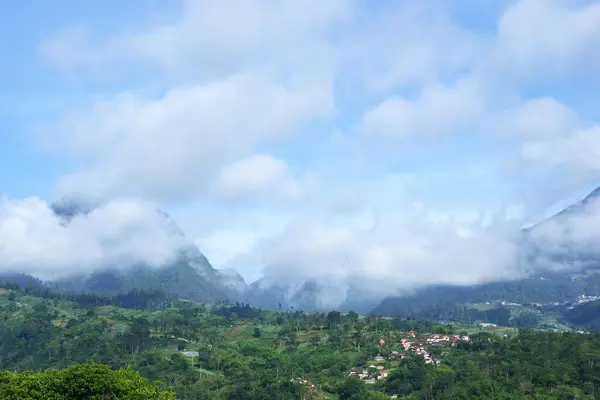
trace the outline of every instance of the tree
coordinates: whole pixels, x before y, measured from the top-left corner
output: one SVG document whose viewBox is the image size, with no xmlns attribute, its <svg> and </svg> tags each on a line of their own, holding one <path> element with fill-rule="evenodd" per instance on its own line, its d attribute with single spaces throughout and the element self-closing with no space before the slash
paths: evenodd
<svg viewBox="0 0 600 400">
<path fill-rule="evenodd" d="M 261 332 L 260 328 L 256 327 L 255 327 L 253 331 L 253 335 L 254 337 L 259 338 L 261 336 Z"/>
<path fill-rule="evenodd" d="M 360 379 L 356 376 L 352 376 L 347 378 L 338 390 L 339 400 L 357 400 L 364 399 L 365 389 L 364 385 Z"/>
<path fill-rule="evenodd" d="M 352 323 L 356 323 L 357 322 L 359 318 L 359 314 L 353 311 L 350 311 L 347 316 L 348 318 Z"/>
<path fill-rule="evenodd" d="M 341 320 L 341 313 L 337 311 L 330 311 L 327 315 L 327 324 L 330 328 L 335 326 L 339 324 Z"/>
<path fill-rule="evenodd" d="M 142 377 L 131 369 L 113 370 L 108 366 L 100 364 L 75 364 L 63 370 L 48 370 L 35 374 L 28 371 L 20 373 L 5 371 L 0 371 L 0 392 L 4 398 L 29 400 L 56 399 L 72 400 L 83 399 L 170 400 L 176 400 L 175 393 L 162 387 Z"/>
<path fill-rule="evenodd" d="M 369 390 L 365 392 L 365 399 L 372 400 L 388 400 L 389 398 L 389 396 L 388 396 L 383 393 L 371 390 Z"/>
</svg>

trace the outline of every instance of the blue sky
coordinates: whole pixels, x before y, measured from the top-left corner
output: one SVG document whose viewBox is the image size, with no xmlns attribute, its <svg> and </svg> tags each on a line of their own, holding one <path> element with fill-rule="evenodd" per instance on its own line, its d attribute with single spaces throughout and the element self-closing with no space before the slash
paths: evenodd
<svg viewBox="0 0 600 400">
<path fill-rule="evenodd" d="M 234 267 L 252 281 L 267 272 L 285 275 L 304 261 L 308 276 L 329 269 L 344 277 L 369 276 L 373 262 L 357 261 L 351 266 L 344 265 L 349 249 L 358 244 L 379 255 L 386 270 L 396 274 L 408 265 L 408 254 L 426 253 L 425 244 L 438 234 L 439 221 L 470 228 L 482 216 L 506 209 L 511 216 L 534 220 L 579 197 L 599 183 L 600 164 L 600 1 L 523 0 L 466 2 L 433 0 L 421 2 L 294 1 L 72 1 L 31 1 L 11 2 L 0 16 L 0 142 L 0 192 L 5 197 L 3 234 L 8 234 L 11 205 L 36 197 L 46 204 L 69 192 L 81 192 L 110 201 L 123 198 L 154 202 L 169 212 L 218 267 Z M 410 215 L 425 208 L 430 231 L 403 253 L 399 241 L 412 230 Z M 425 258 L 414 259 L 435 276 L 439 263 Z M 472 279 L 488 276 L 497 266 L 483 263 Z M 393 226 L 369 236 L 369 228 L 383 219 Z M 297 254 L 304 249 L 315 256 L 304 259 Z M 311 242 L 321 236 L 337 240 Z"/>
</svg>

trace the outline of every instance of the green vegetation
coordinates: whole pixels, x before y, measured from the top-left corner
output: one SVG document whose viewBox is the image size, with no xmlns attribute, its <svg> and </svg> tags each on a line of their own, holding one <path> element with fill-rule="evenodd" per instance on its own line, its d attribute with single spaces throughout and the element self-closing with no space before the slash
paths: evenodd
<svg viewBox="0 0 600 400">
<path fill-rule="evenodd" d="M 559 333 L 500 327 L 481 327 L 469 325 L 447 325 L 425 321 L 348 314 L 261 310 L 240 303 L 207 305 L 170 298 L 159 292 L 134 291 L 112 296 L 60 293 L 40 287 L 25 289 L 7 283 L 0 294 L 0 375 L 0 398 L 35 399 L 35 390 L 59 393 L 55 399 L 95 398 L 102 399 L 172 398 L 189 399 L 383 399 L 395 395 L 402 399 L 595 399 L 600 389 L 600 334 Z M 65 386 L 67 379 L 75 383 Z M 84 397 L 72 393 L 85 393 Z"/>
<path fill-rule="evenodd" d="M 564 317 L 568 322 L 587 329 L 600 330 L 600 301 L 594 301 L 569 310 L 570 309 L 563 311 Z"/>
<path fill-rule="evenodd" d="M 412 296 L 387 298 L 373 310 L 373 314 L 387 316 L 400 316 L 406 318 L 416 318 L 440 320 L 451 320 L 468 322 L 486 318 L 486 313 L 490 311 L 486 302 L 504 301 L 521 304 L 559 302 L 572 301 L 581 295 L 600 296 L 600 269 L 587 269 L 586 275 L 577 279 L 569 272 L 548 272 L 544 276 L 532 277 L 513 281 L 488 283 L 466 287 L 456 286 L 430 286 L 419 290 Z M 480 304 L 474 308 L 473 304 Z"/>
<path fill-rule="evenodd" d="M 86 365 L 74 364 L 63 370 L 48 370 L 36 374 L 29 372 L 18 373 L 6 371 L 0 371 L 0 399 L 38 400 L 47 399 L 65 400 L 76 399 L 101 400 L 107 399 L 124 400 L 172 400 L 176 399 L 175 393 L 163 388 L 164 384 L 155 384 L 144 378 L 131 369 L 115 370 L 103 365 Z"/>
<path fill-rule="evenodd" d="M 73 291 L 83 291 L 92 293 L 111 294 L 133 290 L 153 291 L 159 288 L 167 294 L 197 301 L 211 302 L 228 299 L 232 297 L 225 288 L 219 284 L 213 268 L 203 256 L 199 255 L 196 261 L 201 264 L 207 275 L 213 279 L 208 279 L 200 275 L 196 269 L 190 266 L 188 262 L 179 262 L 164 268 L 156 269 L 142 266 L 138 266 L 120 271 L 112 271 L 108 270 L 94 273 L 88 279 L 78 279 L 74 278 L 54 283 L 59 289 Z"/>
</svg>

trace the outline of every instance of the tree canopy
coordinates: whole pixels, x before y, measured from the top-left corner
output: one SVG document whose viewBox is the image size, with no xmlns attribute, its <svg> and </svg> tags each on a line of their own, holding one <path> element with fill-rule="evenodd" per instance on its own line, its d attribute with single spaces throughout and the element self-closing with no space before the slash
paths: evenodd
<svg viewBox="0 0 600 400">
<path fill-rule="evenodd" d="M 74 364 L 64 369 L 60 370 L 51 369 L 36 373 L 30 371 L 20 372 L 0 371 L 0 399 L 31 400 L 78 400 L 82 399 L 95 400 L 173 400 L 177 398 L 174 392 L 165 388 L 163 384 L 152 382 L 131 369 L 112 370 L 109 366 L 98 364 Z"/>
</svg>

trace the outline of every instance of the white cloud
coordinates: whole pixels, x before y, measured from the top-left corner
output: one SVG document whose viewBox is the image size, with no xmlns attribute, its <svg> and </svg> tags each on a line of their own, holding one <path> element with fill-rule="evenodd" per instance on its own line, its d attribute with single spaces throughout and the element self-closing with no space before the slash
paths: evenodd
<svg viewBox="0 0 600 400">
<path fill-rule="evenodd" d="M 457 24 L 448 14 L 448 4 L 443 2 L 421 2 L 405 1 L 391 6 L 379 5 L 376 12 L 370 12 L 363 10 L 355 12 L 356 16 L 343 49 L 341 72 L 344 77 L 350 80 L 351 84 L 365 89 L 369 92 L 380 92 L 387 93 L 395 87 L 418 84 L 428 85 L 442 77 L 451 76 L 471 67 L 474 62 L 485 52 L 488 39 Z"/>
<path fill-rule="evenodd" d="M 509 124 L 514 123 L 512 131 L 524 140 L 540 138 L 545 139 L 559 137 L 563 136 L 576 127 L 579 122 L 577 113 L 570 108 L 549 97 L 528 100 L 513 111 L 513 115 L 506 115 Z"/>
<path fill-rule="evenodd" d="M 522 0 L 516 2 L 506 10 L 499 22 L 498 31 L 499 41 L 496 61 L 503 67 L 515 72 L 521 76 L 532 78 L 564 75 L 577 70 L 599 71 L 600 65 L 600 4 L 596 2 L 585 2 L 558 0 Z"/>
<path fill-rule="evenodd" d="M 421 22 L 420 32 L 443 32 L 432 41 L 439 47 L 433 54 L 440 58 L 452 54 L 458 55 L 455 63 L 448 61 L 439 63 L 442 67 L 435 71 L 433 59 L 416 69 L 428 77 L 424 82 L 415 74 L 407 81 L 420 87 L 417 98 L 393 94 L 363 114 L 362 126 L 365 131 L 403 142 L 408 138 L 454 133 L 465 127 L 481 130 L 480 122 L 493 119 L 497 125 L 492 130 L 508 130 L 524 135 L 561 133 L 579 121 L 575 111 L 549 97 L 518 100 L 518 113 L 512 116 L 516 121 L 505 119 L 502 110 L 506 101 L 513 101 L 519 85 L 545 78 L 565 78 L 581 72 L 600 70 L 600 3 L 576 4 L 558 0 L 520 0 L 508 6 L 498 20 L 497 35 L 493 37 L 462 30 L 447 19 L 440 19 L 427 30 Z M 407 68 L 420 59 L 417 53 L 402 57 L 403 53 L 379 49 L 380 57 L 374 57 L 373 65 L 384 59 L 389 67 L 395 59 L 402 66 Z M 425 39 L 412 41 L 416 48 L 425 49 L 431 33 L 424 33 Z M 452 84 L 440 84 L 435 82 L 454 73 L 459 78 Z M 389 80 L 383 71 L 371 70 L 373 80 Z M 403 37 L 398 41 L 404 51 L 411 48 Z M 402 79 L 390 81 L 386 88 L 402 83 Z M 380 29 L 374 29 L 373 34 L 381 34 Z"/>
<path fill-rule="evenodd" d="M 262 196 L 266 196 L 268 200 L 294 201 L 303 198 L 314 185 L 314 180 L 309 177 L 305 180 L 296 179 L 292 175 L 286 162 L 267 154 L 255 154 L 242 160 L 237 161 L 224 168 L 217 177 L 216 188 L 217 196 L 226 201 L 254 198 Z"/>
<path fill-rule="evenodd" d="M 339 0 L 325 2 L 310 0 L 305 2 L 252 0 L 240 2 L 230 0 L 215 2 L 204 0 L 184 0 L 181 13 L 177 18 L 170 18 L 151 27 L 134 32 L 123 31 L 109 38 L 95 42 L 82 40 L 81 35 L 73 35 L 69 30 L 43 42 L 40 47 L 50 62 L 57 66 L 72 69 L 78 67 L 96 69 L 100 66 L 113 66 L 117 64 L 145 61 L 164 70 L 176 81 L 182 78 L 205 79 L 221 78 L 253 68 L 257 65 L 285 69 L 309 56 L 322 55 L 320 59 L 313 59 L 314 66 L 302 65 L 306 71 L 318 71 L 315 66 L 323 66 L 329 46 L 322 36 L 329 34 L 352 14 L 350 3 Z"/>
<path fill-rule="evenodd" d="M 543 250 L 542 254 L 548 267 L 559 268 L 565 268 L 571 266 L 570 262 L 565 262 L 560 258 L 555 258 L 552 263 L 547 261 L 553 257 L 562 257 L 566 256 L 573 262 L 582 263 L 597 260 L 600 243 L 600 234 L 597 228 L 600 221 L 600 200 L 597 194 L 575 212 L 547 220 L 533 229 L 532 238 L 539 248 Z M 592 254 L 592 259 L 585 259 Z"/>
<path fill-rule="evenodd" d="M 186 197 L 205 192 L 213 177 L 228 163 L 249 151 L 259 143 L 280 138 L 295 124 L 308 117 L 326 114 L 331 107 L 331 99 L 328 89 L 313 82 L 292 82 L 285 86 L 264 77 L 250 74 L 233 76 L 225 80 L 202 85 L 173 89 L 160 99 L 147 101 L 128 95 L 96 105 L 90 112 L 68 118 L 62 128 L 62 144 L 81 154 L 87 154 L 92 161 L 92 169 L 66 177 L 61 184 L 63 192 L 77 191 L 108 197 L 118 195 L 148 197 L 161 200 Z"/>
<path fill-rule="evenodd" d="M 518 139 L 519 147 L 519 156 L 521 161 L 537 163 L 545 167 L 554 167 L 559 171 L 566 174 L 573 187 L 600 179 L 600 129 L 597 124 L 586 124 L 573 109 L 549 97 L 530 99 L 505 113 L 500 113 L 496 121 L 499 127 L 495 128 L 505 134 L 512 134 Z M 521 163 L 518 167 L 525 168 Z"/>
<path fill-rule="evenodd" d="M 298 124 L 317 117 L 330 115 L 333 110 L 332 84 L 333 56 L 336 52 L 332 35 L 351 18 L 354 11 L 346 1 L 308 2 L 250 0 L 242 2 L 183 1 L 180 15 L 144 29 L 122 32 L 99 39 L 83 35 L 81 29 L 68 29 L 40 45 L 40 50 L 54 65 L 70 70 L 100 72 L 152 66 L 167 74 L 165 95 L 160 98 L 146 98 L 126 92 L 76 116 L 68 116 L 60 129 L 62 140 L 57 144 L 54 135 L 47 140 L 83 160 L 86 168 L 63 178 L 59 192 L 80 191 L 106 197 L 117 195 L 148 197 L 159 200 L 190 199 L 197 195 L 206 195 L 214 181 L 228 172 L 221 170 L 237 160 L 251 156 L 254 147 L 285 136 Z M 304 176 L 301 180 L 288 179 L 279 190 L 284 198 L 298 198 L 314 178 Z M 166 84 L 163 76 L 157 80 Z"/>
<path fill-rule="evenodd" d="M 523 264 L 524 244 L 521 229 L 523 221 L 519 208 L 515 206 L 500 212 L 479 214 L 464 212 L 461 218 L 457 218 L 460 212 L 443 213 L 427 207 L 418 201 L 406 212 L 386 211 L 382 221 L 364 214 L 358 218 L 340 220 L 330 215 L 317 214 L 294 219 L 282 230 L 273 231 L 270 235 L 254 241 L 254 247 L 244 252 L 243 259 L 256 261 L 259 256 L 265 268 L 264 275 L 271 277 L 270 282 L 288 283 L 291 295 L 303 279 L 314 278 L 324 286 L 333 285 L 344 292 L 329 299 L 321 298 L 321 306 L 327 308 L 340 306 L 345 300 L 348 288 L 357 287 L 382 297 L 410 291 L 423 285 L 438 284 L 471 285 L 526 276 L 532 269 L 577 268 L 580 260 L 574 259 L 558 261 L 552 257 L 566 254 L 565 249 L 582 254 L 597 254 L 600 236 L 595 228 L 600 217 L 600 201 L 589 203 L 584 212 L 569 219 L 562 219 L 546 222 L 532 232 L 531 241 L 544 251 L 532 262 Z"/>
<path fill-rule="evenodd" d="M 409 138 L 455 133 L 458 128 L 477 117 L 481 112 L 484 106 L 484 98 L 476 82 L 469 80 L 458 81 L 455 87 L 446 87 L 442 85 L 434 85 L 424 88 L 417 100 L 407 100 L 401 97 L 395 96 L 385 100 L 363 116 L 363 128 L 367 133 L 383 136 L 392 139 L 403 140 Z"/>
<path fill-rule="evenodd" d="M 513 278 L 519 274 L 518 247 L 514 235 L 518 234 L 518 221 L 498 220 L 482 225 L 481 221 L 473 220 L 460 223 L 429 216 L 429 212 L 416 205 L 414 211 L 404 215 L 386 214 L 386 220 L 375 225 L 357 221 L 356 225 L 340 224 L 320 216 L 312 219 L 302 218 L 291 223 L 282 233 L 260 243 L 258 248 L 267 266 L 264 274 L 293 281 L 299 277 L 316 277 L 346 285 L 377 287 L 382 296 L 394 293 L 398 290 L 426 284 L 472 284 L 497 279 Z"/>
<path fill-rule="evenodd" d="M 228 166 L 222 170 L 218 178 L 217 187 L 218 192 L 225 198 L 229 198 L 254 194 L 266 190 L 273 190 L 287 180 L 289 171 L 286 162 L 267 154 L 257 154 L 236 162 Z"/>
<path fill-rule="evenodd" d="M 405 143 L 405 139 L 459 132 L 465 128 L 475 129 L 486 113 L 495 114 L 493 98 L 507 95 L 496 92 L 514 68 L 530 73 L 569 61 L 569 72 L 579 66 L 575 61 L 597 49 L 596 5 L 569 5 L 559 1 L 523 0 L 509 4 L 498 20 L 497 32 L 481 33 L 452 19 L 451 6 L 435 2 L 428 5 L 403 2 L 392 6 L 368 7 L 348 1 L 307 2 L 253 0 L 241 4 L 230 2 L 184 1 L 179 15 L 143 29 L 122 32 L 92 42 L 72 30 L 42 43 L 41 51 L 67 68 L 104 66 L 105 70 L 149 64 L 168 74 L 167 84 L 177 83 L 160 99 L 147 99 L 129 94 L 105 102 L 75 118 L 68 118 L 62 129 L 67 142 L 79 145 L 74 151 L 89 150 L 88 168 L 64 179 L 63 190 L 83 190 L 107 195 L 148 196 L 161 199 L 183 198 L 205 193 L 208 182 L 214 180 L 224 166 L 251 155 L 255 145 L 267 143 L 316 116 L 345 115 L 344 104 L 360 99 L 361 130 Z M 552 113 L 554 104 L 539 102 L 524 110 L 515 130 L 551 129 L 554 125 L 540 126 L 542 119 L 530 115 Z M 418 96 L 398 91 L 398 87 L 407 87 Z M 334 95 L 338 89 L 349 98 Z M 372 91 L 386 95 L 373 98 Z M 513 81 L 507 92 L 515 91 Z"/>
<path fill-rule="evenodd" d="M 55 215 L 46 203 L 36 198 L 12 201 L 4 198 L 0 204 L 0 258 L 2 262 L 0 270 L 25 272 L 44 279 L 56 278 L 89 272 L 101 267 L 129 267 L 135 263 L 142 262 L 152 266 L 165 265 L 173 260 L 177 251 L 186 243 L 186 239 L 177 233 L 171 221 L 156 211 L 152 205 L 144 202 L 128 200 L 114 200 L 99 207 L 86 216 L 76 216 L 67 224 Z"/>
<path fill-rule="evenodd" d="M 552 138 L 545 140 L 526 142 L 523 146 L 521 151 L 524 158 L 531 160 L 559 166 L 563 168 L 568 172 L 572 173 L 571 178 L 576 177 L 583 182 L 587 181 L 600 179 L 600 126 L 591 126 L 593 127 L 575 130 L 566 135 L 556 138 Z"/>
</svg>

